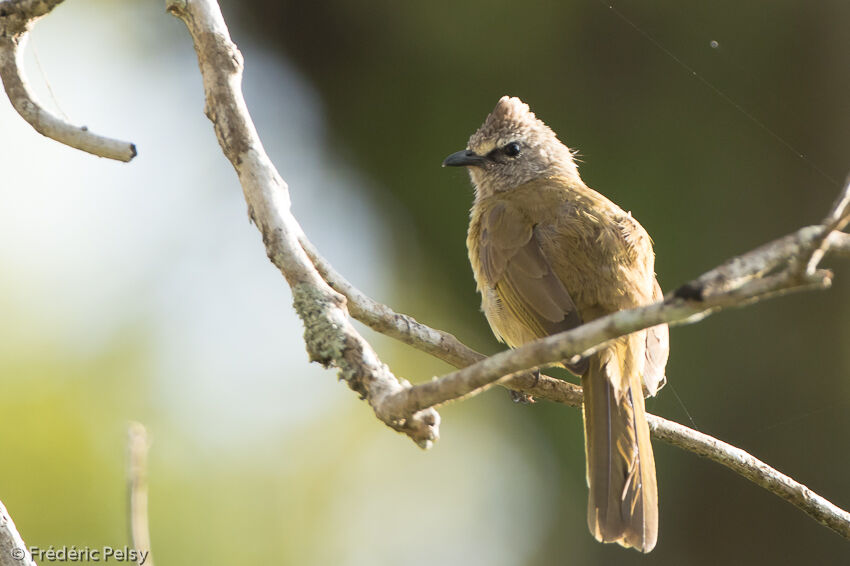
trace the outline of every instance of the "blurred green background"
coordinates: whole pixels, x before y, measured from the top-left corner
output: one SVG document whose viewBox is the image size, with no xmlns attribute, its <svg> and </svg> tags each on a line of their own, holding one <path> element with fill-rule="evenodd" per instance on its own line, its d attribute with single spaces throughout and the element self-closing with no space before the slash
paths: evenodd
<svg viewBox="0 0 850 566">
<path fill-rule="evenodd" d="M 122 546 L 127 540 L 124 480 L 126 423 L 140 419 L 150 430 L 150 515 L 154 556 L 159 564 L 273 563 L 307 565 L 486 564 L 838 564 L 850 558 L 847 542 L 759 487 L 692 454 L 656 442 L 661 511 L 660 543 L 649 556 L 596 543 L 587 532 L 583 444 L 579 411 L 546 403 L 517 407 L 499 390 L 443 409 L 442 440 L 427 454 L 385 427 L 330 372 L 308 364 L 285 282 L 266 259 L 259 236 L 247 220 L 240 189 L 202 113 L 203 98 L 194 53 L 183 25 L 163 12 L 163 3 L 69 0 L 36 27 L 25 62 L 44 103 L 99 133 L 134 140 L 141 154 L 127 166 L 69 150 L 31 131 L 5 101 L 0 101 L 0 444 L 0 495 L 29 545 Z M 464 244 L 471 193 L 465 173 L 438 167 L 444 155 L 461 148 L 502 94 L 519 95 L 581 155 L 584 180 L 636 215 L 655 239 L 659 280 L 668 291 L 731 256 L 822 218 L 850 165 L 850 5 L 845 0 L 722 2 L 596 2 L 282 2 L 256 0 L 223 4 L 233 35 L 246 57 L 245 93 L 264 144 L 291 188 L 294 210 L 310 236 L 341 272 L 369 294 L 488 353 L 499 350 L 480 312 Z M 850 507 L 850 267 L 832 260 L 837 272 L 833 290 L 767 302 L 673 331 L 668 385 L 648 409 L 687 424 L 684 404 L 698 428 L 751 452 L 844 508 Z M 395 372 L 416 382 L 447 371 L 447 366 L 366 331 Z"/>
</svg>

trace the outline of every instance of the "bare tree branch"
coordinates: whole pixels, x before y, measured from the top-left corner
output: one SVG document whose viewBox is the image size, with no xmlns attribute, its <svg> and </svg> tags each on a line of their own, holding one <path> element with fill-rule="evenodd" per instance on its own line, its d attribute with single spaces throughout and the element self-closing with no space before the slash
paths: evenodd
<svg viewBox="0 0 850 566">
<path fill-rule="evenodd" d="M 850 539 L 850 513 L 841 509 L 808 488 L 764 463 L 743 450 L 674 422 L 663 419 L 654 415 L 647 415 L 650 430 L 654 437 L 714 461 L 724 466 L 796 506 L 816 521 L 832 530 L 845 538 Z"/>
<path fill-rule="evenodd" d="M 206 114 L 213 123 L 222 150 L 237 171 L 249 209 L 249 215 L 260 231 L 269 257 L 287 279 L 294 297 L 294 306 L 305 325 L 305 340 L 311 360 L 339 368 L 341 378 L 370 403 L 379 419 L 395 429 L 408 435 L 422 447 L 428 447 L 438 438 L 439 416 L 432 407 L 400 418 L 385 411 L 384 398 L 405 389 L 409 384 L 399 381 L 380 360 L 369 343 L 358 334 L 348 319 L 345 298 L 329 287 L 319 274 L 299 243 L 304 234 L 291 212 L 288 188 L 265 152 L 249 114 L 241 90 L 243 62 L 241 54 L 231 40 L 219 7 L 215 2 L 199 0 L 168 0 L 166 9 L 185 23 L 194 41 L 206 95 Z"/>
<path fill-rule="evenodd" d="M 0 75 L 6 92 L 14 108 L 37 132 L 66 145 L 99 156 L 126 162 L 132 160 L 137 154 L 134 144 L 101 136 L 93 133 L 85 126 L 74 126 L 59 118 L 42 107 L 35 99 L 29 88 L 23 70 L 23 49 L 30 30 L 36 20 L 49 12 L 63 0 L 5 0 L 0 3 Z"/>
<path fill-rule="evenodd" d="M 0 566 L 35 566 L 36 564 L 31 555 L 17 529 L 9 513 L 0 500 Z"/>
<path fill-rule="evenodd" d="M 827 251 L 831 254 L 837 256 L 850 257 L 850 234 L 842 232 L 833 232 L 828 238 Z"/>
<path fill-rule="evenodd" d="M 819 243 L 814 249 L 805 265 L 806 273 L 812 273 L 832 244 L 829 239 L 837 234 L 842 234 L 839 231 L 844 229 L 850 221 L 850 173 L 848 173 L 844 188 L 839 195 L 833 205 L 829 213 L 822 223 L 825 229 Z"/>
<path fill-rule="evenodd" d="M 452 334 L 426 326 L 408 315 L 397 313 L 388 307 L 372 299 L 356 288 L 334 269 L 303 234 L 298 240 L 319 272 L 329 286 L 347 298 L 348 310 L 353 317 L 376 331 L 419 349 L 457 367 L 463 367 L 484 359 L 484 355 L 472 350 L 462 343 Z"/>
</svg>

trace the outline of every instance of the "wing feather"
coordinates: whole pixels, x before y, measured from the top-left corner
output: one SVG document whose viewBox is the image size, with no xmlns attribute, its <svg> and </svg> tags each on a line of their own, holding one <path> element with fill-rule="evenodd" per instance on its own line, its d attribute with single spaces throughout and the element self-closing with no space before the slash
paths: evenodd
<svg viewBox="0 0 850 566">
<path fill-rule="evenodd" d="M 485 277 L 494 288 L 504 308 L 508 310 L 513 320 L 520 322 L 531 335 L 539 338 L 574 328 L 582 323 L 580 314 L 568 291 L 554 272 L 541 247 L 533 224 L 524 214 L 507 203 L 496 203 L 482 219 L 480 258 Z M 498 332 L 512 346 L 521 345 L 512 340 L 510 329 L 496 328 Z M 587 369 L 586 361 L 568 368 L 581 375 Z"/>
</svg>

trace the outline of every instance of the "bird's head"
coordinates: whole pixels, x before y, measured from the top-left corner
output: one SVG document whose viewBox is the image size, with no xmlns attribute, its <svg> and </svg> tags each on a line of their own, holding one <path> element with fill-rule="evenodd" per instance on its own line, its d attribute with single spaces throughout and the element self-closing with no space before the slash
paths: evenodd
<svg viewBox="0 0 850 566">
<path fill-rule="evenodd" d="M 560 142 L 554 132 L 531 112 L 529 106 L 516 97 L 503 96 L 478 130 L 470 137 L 466 149 L 449 155 L 443 162 L 443 166 L 464 166 L 468 168 L 477 196 L 482 197 L 503 191 L 507 191 L 538 178 L 558 175 L 577 178 L 578 174 L 572 152 Z"/>
</svg>

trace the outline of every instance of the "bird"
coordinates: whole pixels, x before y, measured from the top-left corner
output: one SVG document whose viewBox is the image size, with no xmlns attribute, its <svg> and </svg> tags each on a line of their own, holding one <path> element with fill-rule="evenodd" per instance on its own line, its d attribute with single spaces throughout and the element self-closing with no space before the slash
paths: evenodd
<svg viewBox="0 0 850 566">
<path fill-rule="evenodd" d="M 513 348 L 618 311 L 654 303 L 664 298 L 654 271 L 655 258 L 652 239 L 634 217 L 584 183 L 579 174 L 574 152 L 517 97 L 504 96 L 469 139 L 466 148 L 447 156 L 442 166 L 467 167 L 474 190 L 467 240 L 469 258 L 485 316 L 496 338 Z M 615 543 L 647 553 L 655 547 L 658 534 L 658 495 L 655 466 L 643 396 L 655 395 L 666 382 L 665 369 L 669 353 L 668 326 L 660 325 L 609 341 L 598 352 L 560 363 L 581 379 L 588 493 L 588 530 L 600 542 Z"/>
</svg>

